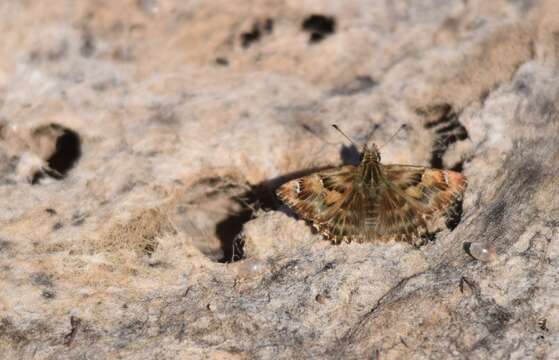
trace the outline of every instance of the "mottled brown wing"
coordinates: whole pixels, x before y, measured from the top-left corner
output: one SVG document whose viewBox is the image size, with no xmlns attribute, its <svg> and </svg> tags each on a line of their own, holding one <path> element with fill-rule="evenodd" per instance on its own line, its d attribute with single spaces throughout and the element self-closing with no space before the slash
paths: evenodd
<svg viewBox="0 0 559 360">
<path fill-rule="evenodd" d="M 449 216 L 454 215 L 455 205 L 462 200 L 463 194 L 467 186 L 467 180 L 462 174 L 452 171 L 426 168 L 418 166 L 400 165 L 383 165 L 383 172 L 389 182 L 406 195 L 407 203 L 412 204 L 416 214 L 420 216 L 424 223 L 413 236 L 421 236 L 427 233 L 434 233 L 441 230 L 445 227 L 445 222 Z M 411 242 L 417 241 L 412 238 Z"/>
<path fill-rule="evenodd" d="M 329 220 L 346 204 L 350 201 L 351 194 L 353 193 L 353 181 L 355 174 L 355 166 L 347 165 L 317 172 L 307 176 L 290 181 L 280 186 L 276 193 L 278 197 L 298 214 L 301 218 L 317 223 L 321 223 Z"/>
<path fill-rule="evenodd" d="M 427 168 L 418 166 L 402 165 L 383 165 L 383 172 L 387 179 L 396 186 L 410 198 L 414 200 L 421 206 L 423 213 L 433 216 L 438 216 L 443 215 L 452 210 L 452 205 L 462 199 L 463 194 L 467 186 L 467 180 L 462 174 L 453 171 Z"/>
</svg>

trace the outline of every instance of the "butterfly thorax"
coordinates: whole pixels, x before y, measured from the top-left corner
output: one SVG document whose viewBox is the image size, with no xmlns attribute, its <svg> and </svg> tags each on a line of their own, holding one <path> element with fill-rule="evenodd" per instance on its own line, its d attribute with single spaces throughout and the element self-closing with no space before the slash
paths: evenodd
<svg viewBox="0 0 559 360">
<path fill-rule="evenodd" d="M 365 189 L 369 189 L 373 186 L 378 186 L 387 182 L 382 170 L 382 166 L 380 163 L 380 154 L 377 147 L 374 144 L 371 150 L 365 145 L 361 156 L 362 157 L 355 180 L 356 187 L 362 187 Z"/>
</svg>

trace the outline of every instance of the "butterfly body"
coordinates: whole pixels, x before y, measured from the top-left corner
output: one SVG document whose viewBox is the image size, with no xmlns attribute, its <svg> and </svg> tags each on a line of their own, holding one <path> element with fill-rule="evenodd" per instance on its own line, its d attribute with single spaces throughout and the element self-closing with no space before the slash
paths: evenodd
<svg viewBox="0 0 559 360">
<path fill-rule="evenodd" d="M 372 149 L 364 147 L 361 162 L 358 166 L 348 165 L 327 169 L 283 184 L 276 192 L 279 198 L 291 208 L 302 218 L 310 222 L 326 238 L 335 243 L 346 242 L 403 241 L 418 245 L 422 244 L 427 236 L 442 229 L 446 219 L 453 211 L 453 205 L 461 200 L 467 184 L 466 179 L 462 174 L 447 170 L 431 169 L 419 166 L 403 165 L 384 165 L 380 163 L 380 153 L 374 145 Z"/>
</svg>

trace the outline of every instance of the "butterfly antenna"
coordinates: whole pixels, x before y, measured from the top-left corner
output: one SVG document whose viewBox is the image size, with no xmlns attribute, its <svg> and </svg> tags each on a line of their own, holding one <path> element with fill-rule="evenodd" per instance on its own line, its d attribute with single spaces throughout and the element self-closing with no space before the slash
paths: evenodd
<svg viewBox="0 0 559 360">
<path fill-rule="evenodd" d="M 340 129 L 336 124 L 332 124 L 332 127 L 337 130 L 340 134 L 350 141 L 355 147 L 358 147 L 356 143 Z"/>
<path fill-rule="evenodd" d="M 395 131 L 393 135 L 382 145 L 379 149 L 383 147 L 389 143 L 400 131 L 406 128 L 407 128 L 407 124 L 402 124 L 399 128 L 399 129 Z"/>
</svg>

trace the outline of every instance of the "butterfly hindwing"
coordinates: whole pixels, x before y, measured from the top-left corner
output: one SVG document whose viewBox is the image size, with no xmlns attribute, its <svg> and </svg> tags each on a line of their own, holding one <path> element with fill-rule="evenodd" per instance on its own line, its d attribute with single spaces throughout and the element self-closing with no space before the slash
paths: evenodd
<svg viewBox="0 0 559 360">
<path fill-rule="evenodd" d="M 365 229 L 372 224 L 367 220 L 375 220 L 371 213 L 371 203 L 366 201 L 365 197 L 359 190 L 353 187 L 351 192 L 347 194 L 346 201 L 340 205 L 337 212 L 325 222 L 315 222 L 315 226 L 321 233 L 325 237 L 335 243 L 355 241 L 360 242 L 365 242 L 367 236 Z"/>
</svg>

